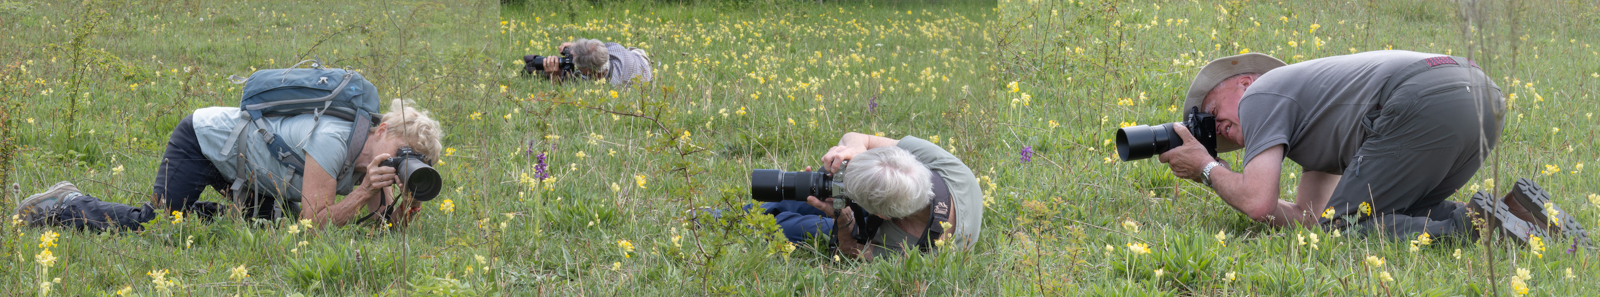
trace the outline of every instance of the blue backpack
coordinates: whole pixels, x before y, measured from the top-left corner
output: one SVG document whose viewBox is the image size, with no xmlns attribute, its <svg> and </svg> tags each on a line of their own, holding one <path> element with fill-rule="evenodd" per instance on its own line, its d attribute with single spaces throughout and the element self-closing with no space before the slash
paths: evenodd
<svg viewBox="0 0 1600 297">
<path fill-rule="evenodd" d="M 312 114 L 317 116 L 328 115 L 354 123 L 342 172 L 336 178 L 343 180 L 351 176 L 356 159 L 362 150 L 370 128 L 378 122 L 380 100 L 376 88 L 359 73 L 343 69 L 323 67 L 321 61 L 307 60 L 285 69 L 268 69 L 256 71 L 243 81 L 244 87 L 240 105 L 242 116 L 224 146 L 224 155 L 236 155 L 236 178 L 231 188 L 234 198 L 243 198 L 247 180 L 252 176 L 247 170 L 245 153 L 252 151 L 245 148 L 248 141 L 237 141 L 246 136 L 242 133 L 260 133 L 259 138 L 264 140 L 271 157 L 298 175 L 304 175 L 305 158 L 270 127 L 264 118 Z M 312 61 L 311 68 L 297 68 L 302 64 Z M 349 188 L 340 188 L 339 193 L 348 193 Z"/>
</svg>

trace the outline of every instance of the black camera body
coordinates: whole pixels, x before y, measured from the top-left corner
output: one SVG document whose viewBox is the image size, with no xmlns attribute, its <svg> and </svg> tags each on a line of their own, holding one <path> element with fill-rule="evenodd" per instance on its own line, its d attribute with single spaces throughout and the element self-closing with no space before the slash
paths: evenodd
<svg viewBox="0 0 1600 297">
<path fill-rule="evenodd" d="M 1122 128 L 1117 131 L 1116 141 L 1119 157 L 1124 161 L 1143 159 L 1164 153 L 1183 144 L 1182 138 L 1176 134 L 1173 122 L 1156 126 L 1141 125 Z M 1207 149 L 1208 153 L 1214 158 L 1218 155 L 1216 142 L 1217 138 L 1215 127 L 1215 116 L 1211 114 L 1202 112 L 1198 107 L 1192 107 L 1182 123 L 1196 140 Z"/>
<path fill-rule="evenodd" d="M 402 147 L 391 157 L 380 162 L 380 166 L 394 167 L 406 191 L 412 193 L 412 198 L 421 201 L 430 201 L 438 195 L 442 186 L 442 179 L 438 172 L 430 165 L 425 156 L 412 150 L 408 147 Z"/>
<path fill-rule="evenodd" d="M 820 169 L 813 172 L 802 171 L 790 172 L 774 169 L 756 169 L 751 172 L 751 187 L 752 199 L 763 202 L 798 201 L 807 201 L 807 197 L 816 197 L 820 199 L 833 198 L 834 207 L 837 211 L 847 207 L 851 208 L 856 223 L 851 236 L 858 242 L 864 243 L 869 242 L 876 234 L 883 221 L 883 219 L 866 211 L 858 204 L 850 200 L 836 174 L 830 174 Z M 830 235 L 831 240 L 838 240 Z M 840 172 L 844 171 L 842 166 Z"/>
<path fill-rule="evenodd" d="M 524 72 L 527 74 L 539 74 L 545 71 L 544 61 L 549 57 L 537 55 L 524 55 Z M 572 56 L 568 50 L 562 50 L 560 53 L 561 56 L 558 65 L 559 70 L 566 73 L 574 73 L 575 67 Z"/>
</svg>

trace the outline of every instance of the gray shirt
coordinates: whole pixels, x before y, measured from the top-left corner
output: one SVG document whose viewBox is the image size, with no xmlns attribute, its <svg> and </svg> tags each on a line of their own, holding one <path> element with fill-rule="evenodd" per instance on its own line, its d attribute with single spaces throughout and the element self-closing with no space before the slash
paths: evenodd
<svg viewBox="0 0 1600 297">
<path fill-rule="evenodd" d="M 1375 97 L 1391 75 L 1400 69 L 1421 60 L 1442 55 L 1407 51 L 1387 50 L 1321 58 L 1274 69 L 1262 75 L 1243 93 L 1238 109 L 1244 140 L 1245 164 L 1267 149 L 1277 145 L 1286 145 L 1285 156 L 1300 165 L 1304 170 L 1341 174 L 1354 156 L 1366 134 L 1360 125 L 1362 119 L 1375 101 Z"/>
<path fill-rule="evenodd" d="M 907 135 L 898 142 L 897 147 L 906 150 L 946 182 L 952 200 L 954 221 L 950 230 L 946 230 L 946 244 L 955 247 L 970 248 L 977 240 L 980 232 L 983 213 L 982 193 L 975 175 L 961 160 L 942 148 L 925 140 Z M 878 241 L 884 243 L 884 246 L 873 245 L 873 255 L 897 254 L 909 248 L 913 249 L 922 234 L 910 234 L 891 222 L 880 225 Z"/>
<path fill-rule="evenodd" d="M 308 156 L 316 161 L 329 176 L 338 177 L 343 168 L 353 123 L 325 115 L 319 120 L 311 114 L 285 117 L 269 117 L 264 120 L 292 147 L 297 148 L 303 157 Z M 202 152 L 223 175 L 230 180 L 238 179 L 235 155 L 224 155 L 225 145 L 241 115 L 241 110 L 236 107 L 210 107 L 196 110 L 192 116 L 195 133 Z M 252 186 L 256 192 L 266 194 L 291 202 L 300 202 L 303 176 L 293 174 L 293 170 L 282 165 L 266 151 L 266 144 L 257 134 L 247 131 L 242 135 L 249 137 L 246 150 L 247 164 L 254 169 L 256 182 Z M 347 193 L 353 182 L 349 177 L 338 181 L 340 192 Z"/>
<path fill-rule="evenodd" d="M 636 76 L 639 82 L 648 82 L 653 79 L 652 70 L 646 57 L 616 43 L 604 43 L 610 56 L 609 61 L 609 76 L 607 79 L 612 85 L 620 87 L 629 84 Z"/>
</svg>

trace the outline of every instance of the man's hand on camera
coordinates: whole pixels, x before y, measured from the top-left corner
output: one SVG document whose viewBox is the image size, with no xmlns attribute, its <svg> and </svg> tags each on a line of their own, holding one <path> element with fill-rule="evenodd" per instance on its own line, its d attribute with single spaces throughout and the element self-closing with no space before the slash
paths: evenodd
<svg viewBox="0 0 1600 297">
<path fill-rule="evenodd" d="M 546 74 L 547 73 L 552 77 L 559 77 L 563 75 L 562 71 L 559 67 L 561 57 L 545 57 L 543 63 Z"/>
<path fill-rule="evenodd" d="M 851 160 L 854 155 L 864 152 L 867 150 L 864 146 L 842 144 L 833 147 L 823 156 L 822 161 L 827 171 L 833 173 L 837 173 L 841 168 L 845 162 Z"/>
<path fill-rule="evenodd" d="M 841 210 L 835 216 L 835 210 L 832 205 L 833 198 L 822 199 L 812 196 L 808 196 L 807 201 L 808 204 L 824 212 L 827 216 L 834 217 L 835 230 L 837 231 L 834 235 L 838 240 L 839 250 L 847 256 L 856 257 L 861 257 L 866 250 L 864 245 L 855 240 L 852 233 L 855 228 L 854 218 L 852 209 L 847 207 Z"/>
<path fill-rule="evenodd" d="M 1174 131 L 1182 140 L 1183 144 L 1159 155 L 1159 161 L 1168 164 L 1175 176 L 1189 180 L 1200 181 L 1204 178 L 1203 167 L 1211 162 L 1220 160 L 1212 157 L 1203 145 L 1198 142 L 1183 125 L 1173 125 Z"/>
</svg>

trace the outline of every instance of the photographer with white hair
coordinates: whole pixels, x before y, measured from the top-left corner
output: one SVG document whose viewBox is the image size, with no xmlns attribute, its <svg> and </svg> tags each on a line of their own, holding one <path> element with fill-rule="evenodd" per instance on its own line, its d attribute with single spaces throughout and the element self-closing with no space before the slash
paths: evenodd
<svg viewBox="0 0 1600 297">
<path fill-rule="evenodd" d="M 983 212 L 982 195 L 977 179 L 963 162 L 947 151 L 928 141 L 910 135 L 899 140 L 853 132 L 846 135 L 822 157 L 826 171 L 837 174 L 849 198 L 870 215 L 865 222 L 856 222 L 852 208 L 834 210 L 832 198 L 807 197 L 807 201 L 787 201 L 763 203 L 767 214 L 773 215 L 789 240 L 796 243 L 825 234 L 833 235 L 840 252 L 847 255 L 870 259 L 875 255 L 902 253 L 907 250 L 931 251 L 944 246 L 968 248 L 972 246 L 980 232 Z M 858 241 L 852 233 L 858 223 L 867 226 L 878 225 L 867 242 Z"/>
<path fill-rule="evenodd" d="M 524 56 L 525 67 L 537 65 L 546 77 L 558 82 L 567 77 L 572 76 L 584 79 L 605 79 L 614 86 L 624 86 L 636 80 L 640 82 L 650 82 L 653 78 L 648 52 L 641 49 L 625 47 L 619 44 L 590 39 L 579 38 L 573 41 L 561 44 L 558 49 L 562 56 L 543 57 L 536 60 L 539 56 Z M 567 68 L 575 72 L 570 74 L 562 66 L 563 58 L 570 58 L 571 65 Z"/>
</svg>

